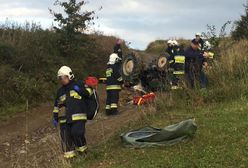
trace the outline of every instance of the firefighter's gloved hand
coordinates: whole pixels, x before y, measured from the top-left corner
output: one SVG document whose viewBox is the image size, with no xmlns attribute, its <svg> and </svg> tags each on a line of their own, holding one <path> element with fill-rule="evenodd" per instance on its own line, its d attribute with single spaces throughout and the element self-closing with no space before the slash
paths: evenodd
<svg viewBox="0 0 248 168">
<path fill-rule="evenodd" d="M 58 127 L 58 120 L 54 119 L 53 118 L 52 124 L 53 122 L 53 125 L 55 128 Z"/>
</svg>

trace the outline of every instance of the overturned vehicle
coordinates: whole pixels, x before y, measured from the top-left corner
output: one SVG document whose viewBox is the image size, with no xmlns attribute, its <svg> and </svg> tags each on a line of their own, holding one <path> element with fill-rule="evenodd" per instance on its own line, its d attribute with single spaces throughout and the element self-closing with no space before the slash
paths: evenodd
<svg viewBox="0 0 248 168">
<path fill-rule="evenodd" d="M 124 81 L 127 86 L 139 86 L 140 90 L 142 90 L 146 92 L 150 92 L 163 91 L 169 88 L 170 87 L 168 75 L 168 67 L 169 67 L 167 59 L 169 55 L 165 53 L 165 54 L 156 55 L 152 54 L 142 53 L 144 52 L 140 52 L 136 53 L 133 53 L 129 54 L 123 58 L 122 62 L 121 71 L 122 77 Z"/>
</svg>

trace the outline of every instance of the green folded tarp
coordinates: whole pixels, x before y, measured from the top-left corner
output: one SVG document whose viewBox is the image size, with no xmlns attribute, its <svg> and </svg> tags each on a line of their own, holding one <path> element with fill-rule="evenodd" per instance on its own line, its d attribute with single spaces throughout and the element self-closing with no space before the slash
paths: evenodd
<svg viewBox="0 0 248 168">
<path fill-rule="evenodd" d="M 145 147 L 162 146 L 167 146 L 175 144 L 180 142 L 184 140 L 187 140 L 193 137 L 197 129 L 197 126 L 192 118 L 189 120 L 183 121 L 179 123 L 165 127 L 166 128 L 160 129 L 151 127 L 147 127 L 125 133 L 121 135 L 121 139 L 124 145 L 128 147 L 141 148 Z"/>
</svg>

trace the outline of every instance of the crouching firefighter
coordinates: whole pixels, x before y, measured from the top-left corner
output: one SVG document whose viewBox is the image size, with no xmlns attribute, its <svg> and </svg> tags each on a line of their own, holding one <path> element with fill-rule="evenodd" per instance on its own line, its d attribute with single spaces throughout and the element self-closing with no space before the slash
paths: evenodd
<svg viewBox="0 0 248 168">
<path fill-rule="evenodd" d="M 107 81 L 106 82 L 107 99 L 106 102 L 106 114 L 109 115 L 114 115 L 118 113 L 118 109 L 119 93 L 121 91 L 122 79 L 120 72 L 120 62 L 121 60 L 116 53 L 112 53 L 114 54 L 111 54 L 109 60 L 106 72 Z"/>
<path fill-rule="evenodd" d="M 76 156 L 76 151 L 79 154 L 84 154 L 87 148 L 86 144 L 85 133 L 85 126 L 87 119 L 87 112 L 88 108 L 85 99 L 89 98 L 93 93 L 92 89 L 85 85 L 81 82 L 74 80 L 74 76 L 71 69 L 66 66 L 64 66 L 59 69 L 58 73 L 58 77 L 62 86 L 57 92 L 57 95 L 55 101 L 53 113 L 53 123 L 56 128 L 59 122 L 60 124 L 60 134 L 62 141 L 62 146 L 64 153 L 64 158 L 72 158 Z M 59 112 L 62 107 L 66 108 L 65 109 L 65 115 L 59 116 Z"/>
</svg>

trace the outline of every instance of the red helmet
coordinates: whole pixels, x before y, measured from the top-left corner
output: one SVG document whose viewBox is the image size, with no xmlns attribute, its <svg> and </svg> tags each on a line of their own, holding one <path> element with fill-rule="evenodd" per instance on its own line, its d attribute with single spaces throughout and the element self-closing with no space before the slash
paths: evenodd
<svg viewBox="0 0 248 168">
<path fill-rule="evenodd" d="M 87 85 L 91 87 L 96 87 L 98 84 L 98 79 L 96 77 L 90 76 L 86 78 L 85 83 Z"/>
</svg>

